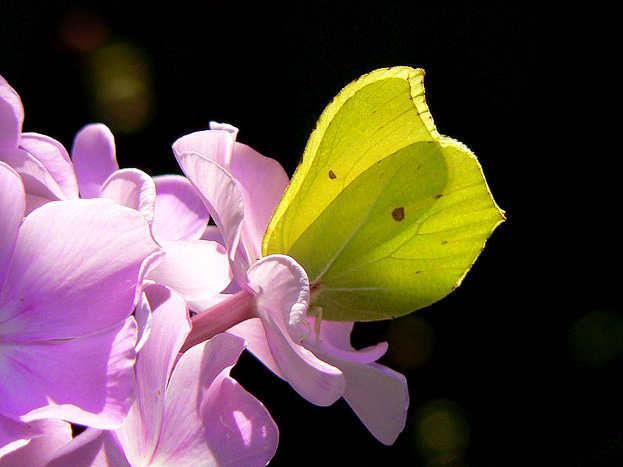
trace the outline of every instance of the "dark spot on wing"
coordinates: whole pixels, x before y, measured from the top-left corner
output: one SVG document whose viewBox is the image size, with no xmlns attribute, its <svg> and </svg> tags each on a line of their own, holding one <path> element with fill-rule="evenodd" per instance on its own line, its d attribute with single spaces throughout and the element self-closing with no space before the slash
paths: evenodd
<svg viewBox="0 0 623 467">
<path fill-rule="evenodd" d="M 335 173 L 331 170 L 329 170 L 328 174 L 330 179 L 332 179 L 332 180 L 336 178 L 336 177 Z"/>
<path fill-rule="evenodd" d="M 401 221 L 403 220 L 405 216 L 404 211 L 404 207 L 396 207 L 392 212 L 392 216 L 395 221 Z"/>
</svg>

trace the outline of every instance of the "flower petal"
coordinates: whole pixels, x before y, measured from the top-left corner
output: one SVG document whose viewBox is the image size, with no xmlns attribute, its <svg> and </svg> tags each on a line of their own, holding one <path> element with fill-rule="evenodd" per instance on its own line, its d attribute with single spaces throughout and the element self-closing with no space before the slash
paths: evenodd
<svg viewBox="0 0 623 467">
<path fill-rule="evenodd" d="M 152 232 L 157 241 L 189 240 L 199 240 L 203 234 L 209 221 L 209 214 L 198 193 L 187 178 L 179 175 L 163 175 L 152 178 L 156 185 L 156 202 Z"/>
<path fill-rule="evenodd" d="M 26 196 L 26 213 L 30 212 L 42 205 L 52 201 L 67 199 L 57 182 L 48 171 L 43 164 L 27 151 L 21 148 L 4 151 L 1 155 L 2 161 L 12 167 L 20 176 L 24 185 Z"/>
<path fill-rule="evenodd" d="M 138 353 L 148 339 L 151 332 L 152 313 L 151 307 L 143 291 L 141 294 L 140 298 L 134 311 L 134 315 L 137 325 L 137 340 L 135 348 Z"/>
<path fill-rule="evenodd" d="M 243 340 L 228 334 L 220 334 L 209 340 L 193 347 L 183 354 L 175 367 L 167 389 L 165 420 L 153 462 L 163 465 L 230 466 L 262 466 L 267 464 L 276 451 L 278 440 L 277 427 L 264 406 L 229 377 L 230 370 L 237 360 L 244 347 Z"/>
<path fill-rule="evenodd" d="M 286 376 L 282 373 L 271 352 L 264 326 L 260 318 L 252 318 L 244 321 L 230 328 L 227 332 L 245 339 L 247 342 L 247 350 L 249 351 L 269 369 L 277 376 L 286 381 Z"/>
<path fill-rule="evenodd" d="M 244 245 L 240 240 L 244 212 L 243 197 L 230 173 L 217 163 L 194 152 L 183 152 L 176 155 L 180 166 L 188 178 L 197 188 L 207 209 L 221 232 L 223 236 L 233 274 L 237 279 L 241 286 L 247 287 L 248 281 L 246 275 L 250 260 L 244 249 Z"/>
<path fill-rule="evenodd" d="M 334 362 L 344 372 L 347 382 L 344 398 L 371 433 L 381 442 L 387 445 L 392 445 L 405 427 L 409 397 L 406 378 L 401 374 L 382 365 L 375 363 L 363 365 L 347 361 Z M 332 360 L 327 356 L 328 361 Z"/>
<path fill-rule="evenodd" d="M 352 346 L 350 342 L 350 336 L 353 328 L 354 322 L 340 322 L 322 321 L 320 328 L 319 340 L 315 335 L 310 335 L 304 340 L 304 345 L 311 350 L 319 349 L 336 357 L 347 359 L 352 361 L 365 364 L 375 362 L 386 353 L 388 346 L 387 342 L 381 342 L 376 345 L 356 350 Z"/>
<path fill-rule="evenodd" d="M 154 208 L 156 197 L 156 188 L 153 179 L 145 173 L 137 169 L 121 169 L 114 172 L 105 182 L 101 190 L 101 197 L 113 200 L 117 204 L 131 208 L 139 211 L 150 225 L 153 221 L 154 215 Z"/>
<path fill-rule="evenodd" d="M 350 322 L 332 322 L 324 321 L 321 325 L 319 339 L 311 336 L 304 341 L 305 346 L 321 359 L 339 368 L 343 373 L 346 380 L 346 387 L 344 398 L 369 430 L 378 440 L 387 445 L 393 444 L 405 426 L 409 397 L 406 379 L 403 375 L 375 362 L 387 351 L 387 342 L 382 343 L 355 351 L 350 342 L 350 336 L 354 323 Z"/>
<path fill-rule="evenodd" d="M 78 185 L 73 165 L 66 150 L 62 144 L 50 137 L 35 133 L 23 133 L 20 142 L 20 147 L 24 149 L 42 163 L 45 168 L 58 185 L 67 199 L 75 199 L 79 197 Z"/>
<path fill-rule="evenodd" d="M 72 430 L 70 424 L 61 420 L 47 419 L 31 422 L 32 429 L 40 430 L 41 434 L 34 436 L 28 444 L 4 456 L 0 453 L 1 460 L 0 465 L 4 467 L 15 466 L 41 467 L 45 466 L 55 452 L 72 440 Z"/>
<path fill-rule="evenodd" d="M 71 153 L 72 159 L 82 198 L 99 198 L 102 186 L 109 176 L 119 168 L 116 158 L 116 151 L 114 137 L 110 130 L 103 124 L 90 124 L 81 129 L 75 137 Z"/>
<path fill-rule="evenodd" d="M 193 305 L 208 300 L 215 295 L 223 291 L 231 282 L 232 276 L 225 248 L 217 242 L 199 240 L 195 241 L 181 241 L 163 242 L 162 246 L 166 253 L 156 268 L 147 277 L 159 284 L 172 288 L 186 299 L 191 309 L 198 312 L 205 308 L 198 309 Z"/>
<path fill-rule="evenodd" d="M 236 181 L 243 196 L 244 208 L 244 220 L 243 229 L 254 249 L 255 258 L 261 258 L 261 245 L 263 237 L 272 215 L 277 207 L 289 182 L 289 178 L 282 166 L 275 160 L 264 156 L 244 144 L 236 143 L 231 162 L 230 171 Z"/>
<path fill-rule="evenodd" d="M 205 130 L 196 132 L 183 136 L 174 142 L 173 149 L 176 157 L 185 152 L 193 152 L 197 153 L 203 157 L 211 160 L 228 170 L 230 165 L 236 137 L 237 133 L 237 129 L 229 125 L 222 125 L 217 129 Z"/>
<path fill-rule="evenodd" d="M 135 396 L 135 382 L 133 368 L 135 358 L 136 326 L 135 320 L 131 317 L 116 326 L 80 338 L 24 343 L 1 343 L 0 372 L 3 376 L 0 382 L 0 412 L 19 417 L 25 422 L 45 418 L 56 418 L 83 425 L 109 429 L 118 427 L 123 421 Z"/>
<path fill-rule="evenodd" d="M 18 234 L 19 227 L 23 218 L 25 207 L 25 193 L 21 178 L 13 169 L 0 161 L 0 185 L 2 189 L 0 192 L 0 290 L 2 290 L 8 271 Z M 0 307 L 0 322 L 4 321 L 4 313 Z"/>
<path fill-rule="evenodd" d="M 19 143 L 24 117 L 24 109 L 20 98 L 18 94 L 1 75 L 0 78 L 0 122 L 3 122 L 0 126 L 0 150 L 7 149 L 13 149 L 17 147 Z"/>
<path fill-rule="evenodd" d="M 239 131 L 238 128 L 230 124 L 217 122 L 211 120 L 209 124 L 210 130 L 218 130 L 227 131 L 233 138 L 235 140 Z"/>
<path fill-rule="evenodd" d="M 330 405 L 342 396 L 346 383 L 340 370 L 316 357 L 312 352 L 302 346 L 301 342 L 311 332 L 304 319 L 309 302 L 309 287 L 306 273 L 293 258 L 283 255 L 269 255 L 256 263 L 248 270 L 249 280 L 261 290 L 256 299 L 257 313 L 262 321 L 272 356 L 285 378 L 296 391 L 306 399 L 314 404 L 324 406 Z"/>
<path fill-rule="evenodd" d="M 60 339 L 77 337 L 115 325 L 130 315 L 140 295 L 137 287 L 147 264 L 161 251 L 152 239 L 147 223 L 137 211 L 116 205 L 108 200 L 76 200 L 48 203 L 26 217 L 20 229 L 15 250 L 4 288 L 0 294 L 0 303 L 7 319 L 2 326 L 5 341 L 22 341 L 53 338 Z"/>
<path fill-rule="evenodd" d="M 28 444 L 32 438 L 42 435 L 43 431 L 33 424 L 27 424 L 17 420 L 4 416 L 0 413 L 0 459 L 4 459 L 4 456 Z"/>
<path fill-rule="evenodd" d="M 132 407 L 124 424 L 115 431 L 131 463 L 137 465 L 150 460 L 158 441 L 163 417 L 166 386 L 179 350 L 191 329 L 191 325 L 185 301 L 177 294 L 166 288 L 158 285 L 149 285 L 144 288 L 152 313 L 152 322 L 150 336 L 139 353 L 136 365 L 136 375 L 138 387 L 138 396 Z"/>
<path fill-rule="evenodd" d="M 50 461 L 45 467 L 131 467 L 131 465 L 127 460 L 121 446 L 115 436 L 114 432 L 97 429 L 89 427 L 82 433 L 74 438 L 62 448 L 55 453 Z"/>
</svg>

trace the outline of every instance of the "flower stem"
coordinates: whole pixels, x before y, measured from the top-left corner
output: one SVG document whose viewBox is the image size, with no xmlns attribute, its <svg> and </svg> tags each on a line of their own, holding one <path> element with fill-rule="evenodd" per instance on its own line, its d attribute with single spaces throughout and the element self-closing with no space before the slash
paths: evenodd
<svg viewBox="0 0 623 467">
<path fill-rule="evenodd" d="M 191 347 L 209 339 L 218 334 L 224 332 L 233 326 L 256 316 L 254 312 L 255 308 L 255 295 L 245 290 L 241 290 L 209 308 L 191 317 L 192 325 L 192 329 L 180 351 L 183 353 Z"/>
</svg>

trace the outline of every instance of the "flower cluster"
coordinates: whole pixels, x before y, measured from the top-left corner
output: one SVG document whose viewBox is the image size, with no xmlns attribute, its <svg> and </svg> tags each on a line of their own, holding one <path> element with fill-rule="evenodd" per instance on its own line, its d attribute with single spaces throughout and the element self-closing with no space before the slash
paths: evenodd
<svg viewBox="0 0 623 467">
<path fill-rule="evenodd" d="M 372 434 L 382 443 L 392 444 L 404 427 L 409 399 L 404 376 L 376 362 L 387 350 L 387 343 L 357 350 L 349 342 L 354 323 L 324 322 L 316 334 L 313 320 L 307 316 L 311 290 L 305 270 L 292 258 L 284 255 L 261 256 L 261 243 L 266 227 L 290 180 L 279 163 L 236 141 L 237 129 L 229 125 L 212 123 L 210 129 L 183 136 L 173 144 L 173 152 L 184 175 L 151 176 L 138 169 L 118 167 L 113 133 L 103 124 L 86 125 L 75 137 L 70 152 L 59 142 L 43 134 L 23 132 L 24 110 L 18 93 L 0 76 L 0 364 L 0 465 L 61 466 L 233 465 L 265 466 L 276 453 L 279 430 L 265 407 L 228 374 L 245 348 L 303 397 L 315 405 L 328 406 L 343 397 Z"/>
</svg>

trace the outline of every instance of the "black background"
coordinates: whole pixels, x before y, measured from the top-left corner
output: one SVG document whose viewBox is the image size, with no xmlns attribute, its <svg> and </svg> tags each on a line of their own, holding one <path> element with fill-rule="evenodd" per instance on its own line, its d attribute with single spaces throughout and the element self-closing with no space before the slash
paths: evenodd
<svg viewBox="0 0 623 467">
<path fill-rule="evenodd" d="M 326 104 L 347 83 L 372 69 L 399 64 L 426 69 L 427 102 L 440 132 L 462 141 L 478 155 L 494 197 L 509 218 L 494 234 L 461 287 L 448 297 L 415 315 L 433 335 L 432 351 L 419 367 L 406 370 L 388 356 L 383 362 L 407 374 L 411 397 L 408 425 L 394 446 L 385 447 L 372 438 L 342 401 L 329 408 L 313 407 L 246 354 L 234 371 L 235 377 L 268 407 L 280 428 L 282 442 L 271 466 L 326 465 L 427 465 L 427 456 L 418 447 L 420 410 L 439 400 L 457 407 L 470 435 L 458 461 L 430 465 L 513 466 L 574 466 L 623 465 L 621 385 L 623 322 L 614 297 L 617 255 L 612 231 L 615 159 L 619 151 L 601 127 L 608 116 L 598 111 L 606 67 L 595 52 L 607 41 L 600 28 L 587 30 L 588 26 L 606 19 L 609 13 L 592 10 L 545 10 L 532 1 L 423 2 L 413 1 L 363 2 L 338 1 L 245 3 L 236 1 L 166 2 L 160 7 L 151 2 L 0 1 L 0 74 L 19 92 L 25 107 L 25 130 L 48 134 L 70 147 L 74 134 L 84 125 L 101 119 L 90 104 L 92 90 L 84 79 L 92 49 L 80 51 L 66 39 L 72 18 L 81 18 L 84 31 L 71 37 L 90 37 L 84 18 L 93 18 L 105 34 L 95 48 L 118 40 L 138 46 L 149 60 L 152 103 L 149 123 L 132 133 L 115 132 L 120 166 L 139 167 L 152 175 L 180 172 L 169 148 L 176 138 L 207 126 L 210 120 L 232 123 L 241 129 L 238 140 L 277 160 L 292 174 L 315 122 Z M 360 346 L 386 338 L 385 323 L 358 325 L 355 340 Z M 401 345 L 394 337 L 389 345 Z"/>
</svg>

